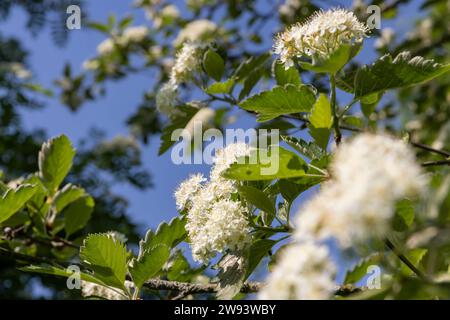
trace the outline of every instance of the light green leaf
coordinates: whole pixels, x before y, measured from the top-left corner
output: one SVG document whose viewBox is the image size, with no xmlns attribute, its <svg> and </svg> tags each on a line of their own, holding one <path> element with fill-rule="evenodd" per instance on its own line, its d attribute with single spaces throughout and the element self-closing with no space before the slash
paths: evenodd
<svg viewBox="0 0 450 320">
<path fill-rule="evenodd" d="M 75 155 L 75 151 L 69 139 L 64 134 L 55 138 L 53 138 L 43 144 L 40 152 L 39 153 L 39 168 L 40 176 L 51 194 L 54 194 L 63 180 L 71 169 L 73 159 Z"/>
<path fill-rule="evenodd" d="M 326 149 L 328 144 L 331 131 L 332 122 L 333 122 L 330 103 L 326 95 L 320 94 L 317 100 L 314 105 L 309 118 L 310 122 L 309 131 L 311 135 L 314 139 L 317 144 L 324 150 Z"/>
<path fill-rule="evenodd" d="M 414 221 L 415 217 L 415 213 L 413 204 L 409 199 L 405 199 L 400 201 L 396 205 L 396 210 L 395 215 L 393 221 L 393 226 L 394 230 L 400 232 L 405 231 L 411 226 Z"/>
<path fill-rule="evenodd" d="M 92 212 L 94 208 L 94 199 L 89 196 L 83 196 L 70 204 L 63 212 L 64 216 L 64 226 L 66 232 L 66 236 L 68 237 L 85 226 L 90 219 Z"/>
<path fill-rule="evenodd" d="M 300 66 L 306 70 L 313 71 L 319 73 L 326 73 L 335 74 L 344 67 L 347 63 L 351 59 L 358 54 L 361 48 L 361 44 L 354 44 L 352 45 L 343 45 L 326 59 L 322 59 L 318 57 L 313 57 L 312 63 L 303 62 L 299 62 Z"/>
<path fill-rule="evenodd" d="M 310 111 L 316 99 L 314 90 L 310 86 L 302 85 L 298 86 L 296 85 L 288 84 L 283 87 L 277 86 L 268 91 L 264 91 L 247 99 L 240 104 L 241 108 L 250 111 L 254 111 L 258 113 L 260 122 L 271 120 L 281 115 Z"/>
<path fill-rule="evenodd" d="M 133 259 L 130 265 L 130 272 L 134 281 L 135 285 L 139 288 L 149 279 L 155 276 L 162 268 L 168 259 L 170 254 L 170 249 L 167 245 L 161 244 L 151 248 L 150 248 L 141 253 L 137 259 Z"/>
<path fill-rule="evenodd" d="M 0 223 L 1 223 L 7 220 L 18 211 L 25 205 L 27 201 L 31 199 L 37 190 L 37 187 L 34 185 L 22 185 L 14 189 L 12 188 L 8 189 L 3 195 L 0 199 Z"/>
<path fill-rule="evenodd" d="M 53 205 L 56 212 L 59 213 L 68 205 L 78 199 L 85 194 L 85 192 L 83 188 L 78 187 L 71 184 L 67 184 L 60 190 L 56 193 L 54 198 L 53 201 Z"/>
<path fill-rule="evenodd" d="M 355 98 L 360 98 L 387 90 L 392 89 L 409 86 L 425 82 L 450 71 L 450 64 L 445 65 L 436 63 L 432 60 L 427 60 L 422 57 L 411 57 L 410 52 L 401 52 L 394 60 L 389 54 L 382 57 L 370 66 L 365 66 L 357 71 L 354 81 L 354 90 Z"/>
<path fill-rule="evenodd" d="M 265 193 L 258 189 L 254 187 L 250 186 L 240 186 L 238 189 L 240 195 L 244 197 L 247 202 L 253 205 L 259 209 L 265 212 L 270 214 L 275 215 L 276 211 L 274 202 L 269 199 Z"/>
<path fill-rule="evenodd" d="M 423 258 L 428 251 L 428 249 L 420 248 L 416 248 L 408 251 L 405 255 L 408 259 L 416 268 L 420 269 L 418 267 Z M 401 263 L 401 272 L 406 276 L 410 276 L 414 273 L 413 272 L 410 268 L 403 263 Z"/>
<path fill-rule="evenodd" d="M 66 278 L 75 275 L 71 272 L 69 270 L 60 268 L 46 264 L 42 264 L 40 265 L 32 265 L 24 267 L 17 268 L 22 271 L 35 273 L 46 274 L 57 276 L 66 277 Z M 105 283 L 93 276 L 84 272 L 80 272 L 80 276 L 81 280 L 91 282 L 100 285 L 105 286 Z"/>
<path fill-rule="evenodd" d="M 205 90 L 206 93 L 211 94 L 226 94 L 230 93 L 234 85 L 235 81 L 233 78 L 231 78 L 223 82 L 217 82 L 212 84 L 207 88 Z"/>
<path fill-rule="evenodd" d="M 352 269 L 347 271 L 345 277 L 344 284 L 354 284 L 358 282 L 358 281 L 368 274 L 368 270 L 369 266 L 379 264 L 382 258 L 382 254 L 376 253 L 371 255 L 360 260 Z"/>
<path fill-rule="evenodd" d="M 225 68 L 224 62 L 220 55 L 214 51 L 210 49 L 204 54 L 203 63 L 203 65 L 205 70 L 208 75 L 217 81 L 220 81 L 224 72 Z"/>
<path fill-rule="evenodd" d="M 231 165 L 222 175 L 224 177 L 229 179 L 249 181 L 281 179 L 282 178 L 287 178 L 300 177 L 305 175 L 306 162 L 300 157 L 292 152 L 280 147 L 271 147 L 268 152 L 257 150 L 253 151 L 250 157 L 240 158 L 238 162 Z"/>
<path fill-rule="evenodd" d="M 186 236 L 185 223 L 186 225 L 186 218 L 183 216 L 178 216 L 174 218 L 168 223 L 163 221 L 159 226 L 154 233 L 151 229 L 148 230 L 144 239 L 140 241 L 140 252 L 143 252 L 154 247 L 159 244 L 163 244 L 171 248 L 172 248 L 179 244 Z"/>
<path fill-rule="evenodd" d="M 300 75 L 298 71 L 295 67 L 291 67 L 286 70 L 284 64 L 280 63 L 278 60 L 274 62 L 273 67 L 273 72 L 278 85 L 283 86 L 287 84 L 291 84 L 299 86 L 301 84 L 301 80 Z"/>
<path fill-rule="evenodd" d="M 127 270 L 127 251 L 124 244 L 114 239 L 111 235 L 105 233 L 103 234 L 91 234 L 84 240 L 83 245 L 80 249 L 80 260 L 89 268 L 94 271 L 94 276 L 106 284 L 127 291 L 124 284 Z"/>
</svg>

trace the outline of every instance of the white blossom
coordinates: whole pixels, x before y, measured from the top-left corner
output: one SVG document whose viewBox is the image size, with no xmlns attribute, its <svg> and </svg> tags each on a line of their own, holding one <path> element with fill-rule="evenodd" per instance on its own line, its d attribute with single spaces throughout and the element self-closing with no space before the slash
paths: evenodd
<svg viewBox="0 0 450 320">
<path fill-rule="evenodd" d="M 171 23 L 174 20 L 180 17 L 180 13 L 176 5 L 166 5 L 158 12 L 148 11 L 148 15 L 153 19 L 154 27 L 159 28 L 163 26 L 163 25 Z"/>
<path fill-rule="evenodd" d="M 220 171 L 224 170 L 240 156 L 246 154 L 250 148 L 244 144 L 239 143 L 230 145 L 219 151 L 214 159 L 215 164 L 210 175 L 210 181 L 206 182 L 202 175 L 192 176 L 180 185 L 175 194 L 178 210 L 188 209 L 186 229 L 188 233 L 194 260 L 206 263 L 218 253 L 222 253 L 226 250 L 239 250 L 249 245 L 251 238 L 248 217 L 248 209 L 244 203 L 232 197 L 237 191 L 236 182 L 220 177 Z"/>
<path fill-rule="evenodd" d="M 286 64 L 286 68 L 292 65 L 294 58 L 303 56 L 310 57 L 317 57 L 323 59 L 327 58 L 344 44 L 350 44 L 362 42 L 368 30 L 366 26 L 360 22 L 353 13 L 344 9 L 332 9 L 327 11 L 319 10 L 309 19 L 303 24 L 296 24 L 289 27 L 275 38 L 274 52 L 280 56 L 280 60 Z"/>
<path fill-rule="evenodd" d="M 133 26 L 135 27 L 130 27 L 125 29 L 119 40 L 121 41 L 119 41 L 122 45 L 126 45 L 130 43 L 134 43 L 143 41 L 147 36 L 149 32 L 149 29 L 145 26 Z"/>
<path fill-rule="evenodd" d="M 114 50 L 115 43 L 114 42 L 111 38 L 108 38 L 104 40 L 97 46 L 97 51 L 99 55 L 105 56 L 111 54 Z"/>
<path fill-rule="evenodd" d="M 395 35 L 395 31 L 391 28 L 384 28 L 381 32 L 381 36 L 375 41 L 374 46 L 376 49 L 380 49 L 388 47 L 394 41 Z"/>
<path fill-rule="evenodd" d="M 368 240 L 372 238 L 384 236 L 389 229 L 396 201 L 406 197 L 417 195 L 424 190 L 427 181 L 415 159 L 415 155 L 404 142 L 385 135 L 377 135 L 365 133 L 357 136 L 350 141 L 342 143 L 336 151 L 331 166 L 332 180 L 324 184 L 319 193 L 308 202 L 300 211 L 297 217 L 296 238 L 301 239 L 323 239 L 334 236 L 344 246 L 348 246 Z"/>
<path fill-rule="evenodd" d="M 198 19 L 200 20 L 195 20 L 187 24 L 179 33 L 174 41 L 174 46 L 176 47 L 180 46 L 186 42 L 208 42 L 214 38 L 214 36 L 219 30 L 218 26 L 213 22 L 209 20 L 205 19 Z"/>
<path fill-rule="evenodd" d="M 335 278 L 336 267 L 329 255 L 329 252 L 326 246 L 314 244 L 312 241 L 299 244 L 292 244 L 282 250 L 276 265 L 268 277 L 266 284 L 259 293 L 258 299 L 283 300 L 320 300 L 329 299 L 332 295 L 335 288 L 334 278 Z"/>
<path fill-rule="evenodd" d="M 187 207 L 191 207 L 192 203 L 191 202 L 193 198 L 202 187 L 202 185 L 206 180 L 202 174 L 196 174 L 190 176 L 190 178 L 182 182 L 179 186 L 175 192 L 176 205 L 178 210 L 183 210 Z"/>
<path fill-rule="evenodd" d="M 84 70 L 97 70 L 100 66 L 100 64 L 98 60 L 92 59 L 90 59 L 83 62 L 82 66 Z"/>
<path fill-rule="evenodd" d="M 237 161 L 239 157 L 248 156 L 250 155 L 251 150 L 250 146 L 241 142 L 230 144 L 226 148 L 218 150 L 215 155 L 214 160 L 214 165 L 211 171 L 211 180 L 215 180 L 219 178 L 222 173 L 227 169 L 228 169 L 231 164 Z"/>
<path fill-rule="evenodd" d="M 177 86 L 170 83 L 166 83 L 161 87 L 156 96 L 156 107 L 159 112 L 166 115 L 170 117 L 177 114 L 176 103 L 178 96 Z"/>
<path fill-rule="evenodd" d="M 195 72 L 200 69 L 201 63 L 201 59 L 203 50 L 205 47 L 202 43 L 186 42 L 181 49 L 177 52 L 176 57 L 175 63 L 171 70 L 169 82 L 174 85 L 177 85 L 188 80 L 192 78 Z"/>
</svg>

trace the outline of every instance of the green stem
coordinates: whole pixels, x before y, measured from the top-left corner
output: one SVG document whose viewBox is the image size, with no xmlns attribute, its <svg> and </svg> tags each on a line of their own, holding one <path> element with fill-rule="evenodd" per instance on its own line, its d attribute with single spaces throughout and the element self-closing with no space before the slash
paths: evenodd
<svg viewBox="0 0 450 320">
<path fill-rule="evenodd" d="M 338 146 L 341 142 L 342 136 L 339 125 L 339 117 L 337 112 L 336 97 L 336 85 L 335 74 L 330 74 L 331 90 L 331 99 L 330 97 L 331 102 L 331 106 L 333 117 L 333 122 L 335 137 L 335 141 Z"/>
</svg>

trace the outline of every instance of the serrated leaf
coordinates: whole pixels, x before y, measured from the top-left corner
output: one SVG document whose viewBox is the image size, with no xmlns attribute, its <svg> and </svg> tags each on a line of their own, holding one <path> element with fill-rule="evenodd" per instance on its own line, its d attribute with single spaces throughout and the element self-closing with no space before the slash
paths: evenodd
<svg viewBox="0 0 450 320">
<path fill-rule="evenodd" d="M 247 99 L 240 104 L 240 107 L 249 111 L 254 111 L 258 113 L 260 118 L 257 120 L 261 122 L 270 120 L 282 115 L 310 111 L 316 99 L 314 91 L 310 86 L 302 85 L 298 86 L 296 85 L 288 84 L 284 86 L 276 86 L 270 90 L 261 92 Z"/>
<path fill-rule="evenodd" d="M 94 208 L 94 199 L 89 196 L 83 196 L 70 204 L 63 212 L 64 216 L 64 227 L 66 232 L 66 236 L 68 237 L 85 226 L 90 219 Z"/>
<path fill-rule="evenodd" d="M 300 138 L 293 137 L 287 136 L 281 136 L 281 139 L 297 151 L 310 159 L 317 159 L 321 158 L 324 154 L 323 150 L 317 145 L 311 142 L 307 142 L 304 140 Z"/>
<path fill-rule="evenodd" d="M 217 81 L 220 81 L 224 72 L 225 68 L 224 62 L 221 56 L 213 50 L 209 49 L 204 55 L 203 61 L 203 65 L 205 70 L 208 75 Z"/>
<path fill-rule="evenodd" d="M 294 153 L 283 148 L 279 147 L 272 147 L 267 154 L 267 156 L 262 157 L 260 156 L 266 152 L 259 150 L 253 151 L 251 157 L 240 158 L 238 162 L 231 165 L 222 175 L 224 177 L 229 179 L 249 181 L 268 180 L 287 178 L 300 177 L 305 175 L 306 164 L 304 160 Z"/>
<path fill-rule="evenodd" d="M 183 216 L 178 216 L 171 219 L 169 223 L 163 222 L 159 225 L 155 232 L 150 229 L 148 230 L 144 239 L 140 241 L 140 252 L 143 252 L 159 244 L 164 244 L 170 248 L 174 247 L 184 240 L 186 236 L 185 223 L 186 225 L 186 218 Z"/>
<path fill-rule="evenodd" d="M 373 254 L 368 257 L 361 259 L 354 267 L 347 271 L 345 277 L 344 284 L 354 284 L 356 283 L 365 276 L 367 275 L 368 270 L 369 266 L 379 264 L 382 258 L 382 255 L 378 253 L 374 254 Z"/>
<path fill-rule="evenodd" d="M 130 265 L 130 272 L 132 276 L 134 282 L 137 287 L 141 288 L 144 283 L 149 279 L 155 276 L 162 268 L 168 259 L 170 254 L 170 249 L 167 245 L 159 244 L 152 248 L 148 248 L 143 253 L 142 251 L 137 259 L 133 259 Z"/>
<path fill-rule="evenodd" d="M 242 63 L 240 65 L 236 70 L 235 75 L 234 73 L 235 78 L 239 81 L 246 78 L 253 71 L 262 67 L 267 60 L 271 57 L 271 54 L 267 53 L 265 53 L 261 55 L 256 57 L 253 56 L 248 59 Z"/>
<path fill-rule="evenodd" d="M 238 189 L 240 195 L 244 197 L 247 202 L 253 205 L 259 209 L 265 212 L 270 214 L 275 215 L 276 211 L 275 207 L 274 202 L 269 199 L 265 193 L 258 189 L 254 187 L 250 186 L 240 186 Z"/>
<path fill-rule="evenodd" d="M 0 223 L 1 223 L 7 220 L 17 212 L 25 205 L 27 201 L 31 199 L 37 190 L 37 187 L 34 185 L 27 185 L 21 185 L 15 189 L 11 188 L 6 191 L 0 199 Z"/>
<path fill-rule="evenodd" d="M 253 242 L 249 250 L 248 266 L 245 278 L 248 278 L 251 274 L 256 268 L 260 262 L 268 253 L 271 249 L 278 241 L 267 239 L 259 239 Z"/>
<path fill-rule="evenodd" d="M 71 184 L 67 184 L 60 190 L 56 193 L 54 198 L 53 201 L 53 205 L 56 212 L 56 213 L 60 213 L 66 206 L 75 201 L 85 194 L 85 190 L 82 188 L 75 186 Z"/>
<path fill-rule="evenodd" d="M 278 85 L 283 86 L 287 84 L 291 84 L 299 86 L 301 84 L 301 80 L 300 75 L 298 71 L 295 67 L 291 67 L 286 70 L 284 64 L 280 63 L 279 61 L 275 61 L 273 65 L 273 71 L 276 81 Z"/>
<path fill-rule="evenodd" d="M 402 52 L 393 60 L 390 54 L 385 55 L 371 65 L 364 67 L 357 71 L 354 81 L 354 90 L 355 98 L 362 98 L 366 96 L 392 89 L 409 86 L 425 82 L 450 71 L 450 64 L 445 65 L 436 63 L 432 60 L 425 60 L 422 56 L 411 57 L 410 52 Z"/>
<path fill-rule="evenodd" d="M 54 194 L 72 167 L 72 162 L 75 155 L 75 151 L 69 139 L 64 134 L 55 138 L 53 138 L 43 144 L 40 152 L 39 153 L 39 170 L 40 176 L 51 194 Z"/>
<path fill-rule="evenodd" d="M 211 94 L 226 94 L 230 93 L 234 85 L 235 81 L 233 78 L 232 78 L 222 82 L 217 82 L 212 84 L 207 88 L 205 90 L 206 93 Z"/>
<path fill-rule="evenodd" d="M 320 94 L 312 109 L 311 113 L 309 117 L 310 123 L 309 128 L 309 132 L 314 139 L 317 145 L 318 145 L 324 150 L 326 150 L 331 132 L 332 121 L 331 107 L 330 103 L 326 95 Z"/>
<path fill-rule="evenodd" d="M 80 258 L 83 263 L 94 272 L 94 276 L 106 284 L 127 291 L 124 284 L 127 270 L 127 260 L 128 254 L 125 245 L 115 239 L 110 235 L 105 233 L 103 234 L 94 234 L 88 235 L 80 249 Z"/>
</svg>

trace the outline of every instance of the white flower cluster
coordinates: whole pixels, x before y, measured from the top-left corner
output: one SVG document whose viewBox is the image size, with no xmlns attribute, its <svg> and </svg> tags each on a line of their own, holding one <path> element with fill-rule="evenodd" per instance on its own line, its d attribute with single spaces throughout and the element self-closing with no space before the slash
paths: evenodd
<svg viewBox="0 0 450 320">
<path fill-rule="evenodd" d="M 332 180 L 324 184 L 320 192 L 301 209 L 297 219 L 296 237 L 301 240 L 308 239 L 323 239 L 334 236 L 343 246 L 347 246 L 385 235 L 389 228 L 390 223 L 393 216 L 395 203 L 402 198 L 415 195 L 424 190 L 427 180 L 423 174 L 420 166 L 416 163 L 414 154 L 404 142 L 385 135 L 377 135 L 366 133 L 357 136 L 350 141 L 341 144 L 335 154 L 331 166 Z"/>
<path fill-rule="evenodd" d="M 290 245 L 281 251 L 279 259 L 274 269 L 268 277 L 267 283 L 258 295 L 258 299 L 283 300 L 322 300 L 330 298 L 335 288 L 334 280 L 336 271 L 336 267 L 330 258 L 328 248 L 324 245 L 319 245 L 311 242 Z"/>
<path fill-rule="evenodd" d="M 97 51 L 99 55 L 103 56 L 107 56 L 113 53 L 115 46 L 126 46 L 132 43 L 142 42 L 147 36 L 150 30 L 145 26 L 136 26 L 134 27 L 130 27 L 124 30 L 122 34 L 116 38 L 108 38 L 102 41 L 97 47 Z"/>
<path fill-rule="evenodd" d="M 81 281 L 81 293 L 83 297 L 94 297 L 101 298 L 109 300 L 128 300 L 127 294 L 121 290 L 117 289 L 113 289 L 100 285 L 90 282 L 85 281 Z M 130 289 L 135 285 L 130 281 L 125 281 L 125 286 Z"/>
<path fill-rule="evenodd" d="M 333 9 L 326 11 L 319 10 L 307 21 L 303 24 L 296 24 L 289 27 L 275 38 L 274 52 L 280 56 L 280 60 L 284 63 L 286 68 L 293 66 L 293 59 L 301 56 L 312 57 L 319 57 L 323 59 L 327 58 L 344 44 L 352 44 L 356 42 L 361 42 L 368 31 L 367 27 L 357 19 L 353 13 L 344 9 Z"/>
<path fill-rule="evenodd" d="M 194 260 L 206 263 L 218 253 L 222 253 L 226 250 L 239 250 L 245 248 L 251 241 L 247 207 L 241 202 L 232 198 L 232 195 L 237 193 L 236 182 L 222 178 L 220 174 L 241 156 L 248 155 L 251 147 L 243 143 L 237 143 L 228 146 L 222 150 L 217 152 L 211 172 L 209 182 L 200 174 L 192 176 L 180 185 L 175 194 L 177 207 L 180 211 L 187 210 L 187 222 L 186 227 L 189 237 Z"/>
<path fill-rule="evenodd" d="M 201 56 L 205 48 L 204 44 L 197 42 L 186 42 L 176 55 L 175 63 L 171 69 L 168 82 L 163 85 L 157 94 L 156 99 L 156 108 L 162 113 L 170 117 L 177 114 L 177 110 L 175 108 L 176 100 L 178 96 L 178 85 L 192 78 L 194 74 L 201 66 Z"/>
<path fill-rule="evenodd" d="M 219 30 L 218 26 L 213 22 L 209 20 L 205 19 L 198 19 L 200 20 L 195 20 L 187 24 L 179 33 L 173 43 L 175 47 L 179 47 L 186 42 L 209 42 L 213 40 L 214 36 Z"/>
</svg>

